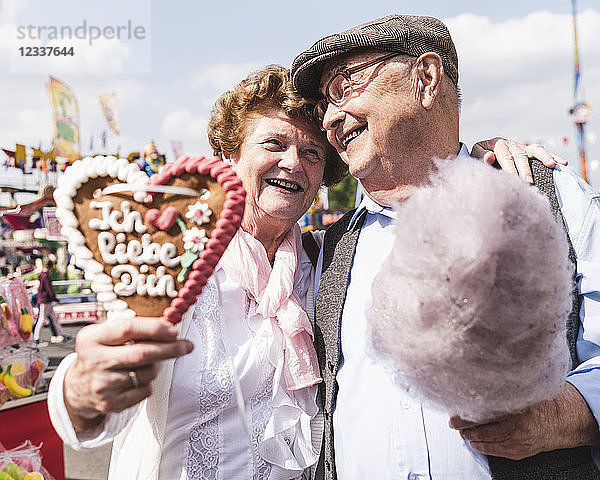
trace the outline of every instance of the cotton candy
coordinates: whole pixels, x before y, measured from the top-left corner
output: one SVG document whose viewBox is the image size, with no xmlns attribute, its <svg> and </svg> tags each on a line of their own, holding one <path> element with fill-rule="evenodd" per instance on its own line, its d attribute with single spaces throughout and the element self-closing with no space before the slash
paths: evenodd
<svg viewBox="0 0 600 480">
<path fill-rule="evenodd" d="M 372 304 L 367 309 L 367 339 L 372 355 L 384 364 L 396 383 L 423 402 L 464 419 L 478 422 L 521 411 L 532 404 L 554 397 L 563 384 L 571 363 L 566 340 L 566 322 L 572 306 L 572 265 L 568 258 L 566 235 L 551 213 L 547 197 L 517 178 L 467 157 L 453 160 L 439 160 L 430 185 L 417 189 L 408 200 L 396 205 L 395 242 L 392 252 L 373 283 Z"/>
</svg>

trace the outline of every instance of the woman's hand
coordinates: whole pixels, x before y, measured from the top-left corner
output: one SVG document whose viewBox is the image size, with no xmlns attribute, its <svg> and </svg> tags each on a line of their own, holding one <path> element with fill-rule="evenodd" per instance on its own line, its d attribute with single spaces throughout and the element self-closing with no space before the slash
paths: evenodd
<svg viewBox="0 0 600 480">
<path fill-rule="evenodd" d="M 533 179 L 528 160 L 530 158 L 535 158 L 539 160 L 546 166 L 553 169 L 559 163 L 567 166 L 567 161 L 558 156 L 547 151 L 543 146 L 535 144 L 525 145 L 519 143 L 512 140 L 507 140 L 496 136 L 495 138 L 478 142 L 473 147 L 470 156 L 481 159 L 490 165 L 497 161 L 504 171 L 518 175 L 527 183 L 533 184 Z"/>
<path fill-rule="evenodd" d="M 193 347 L 192 343 L 186 340 L 178 340 L 176 327 L 163 318 L 151 318 L 137 317 L 132 319 L 118 319 L 88 326 L 82 329 L 76 337 L 76 346 L 77 358 L 66 373 L 63 390 L 65 404 L 76 431 L 81 432 L 100 424 L 107 413 L 119 412 L 136 404 L 152 394 L 151 382 L 157 377 L 159 363 L 164 360 L 179 357 L 192 351 Z"/>
</svg>

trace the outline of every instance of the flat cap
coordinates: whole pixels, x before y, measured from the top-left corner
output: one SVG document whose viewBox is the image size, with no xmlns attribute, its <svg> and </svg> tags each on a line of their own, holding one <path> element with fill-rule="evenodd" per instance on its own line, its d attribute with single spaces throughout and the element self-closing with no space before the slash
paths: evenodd
<svg viewBox="0 0 600 480">
<path fill-rule="evenodd" d="M 343 32 L 324 37 L 294 59 L 291 68 L 293 84 L 297 91 L 308 98 L 319 98 L 319 85 L 324 65 L 330 60 L 358 49 L 370 48 L 387 52 L 396 52 L 417 57 L 427 52 L 435 52 L 441 57 L 445 73 L 456 86 L 458 82 L 458 59 L 455 47 L 447 27 L 438 19 L 425 16 L 391 15 L 352 28 Z"/>
</svg>

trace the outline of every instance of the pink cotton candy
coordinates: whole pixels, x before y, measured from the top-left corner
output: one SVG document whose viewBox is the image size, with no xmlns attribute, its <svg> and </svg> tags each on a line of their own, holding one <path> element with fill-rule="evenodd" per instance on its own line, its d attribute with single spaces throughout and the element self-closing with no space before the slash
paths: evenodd
<svg viewBox="0 0 600 480">
<path fill-rule="evenodd" d="M 407 201 L 397 205 L 396 238 L 393 250 L 373 283 L 373 304 L 367 313 L 369 323 L 368 338 L 373 355 L 384 363 L 398 384 L 423 401 L 467 420 L 480 421 L 519 411 L 537 402 L 553 397 L 563 384 L 570 365 L 565 328 L 571 306 L 572 272 L 565 232 L 551 214 L 548 199 L 536 189 L 527 185 L 517 178 L 468 158 L 438 161 L 438 172 L 432 176 L 432 186 L 417 189 Z"/>
</svg>

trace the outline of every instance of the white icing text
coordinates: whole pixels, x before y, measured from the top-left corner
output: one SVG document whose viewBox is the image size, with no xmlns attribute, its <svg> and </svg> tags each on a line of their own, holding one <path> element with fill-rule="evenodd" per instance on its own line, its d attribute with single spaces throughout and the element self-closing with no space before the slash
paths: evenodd
<svg viewBox="0 0 600 480">
<path fill-rule="evenodd" d="M 140 273 L 136 267 L 132 265 L 117 265 L 111 269 L 111 276 L 120 280 L 114 287 L 114 292 L 120 296 L 142 295 L 157 296 L 167 296 L 173 298 L 177 296 L 177 292 L 175 288 L 175 282 L 172 276 L 167 274 L 164 266 L 159 266 L 156 270 L 156 274 L 151 274 L 147 275 Z"/>
<path fill-rule="evenodd" d="M 119 263 L 122 264 L 130 263 L 136 265 L 148 264 L 153 265 L 160 263 L 168 267 L 173 268 L 179 264 L 181 258 L 177 254 L 177 250 L 174 244 L 170 243 L 165 243 L 161 245 L 152 241 L 150 233 L 142 236 L 141 242 L 135 239 L 130 240 L 128 243 L 119 242 L 115 235 L 109 232 L 101 232 L 98 236 L 98 248 L 105 263 L 112 265 Z"/>
<path fill-rule="evenodd" d="M 102 219 L 96 218 L 90 219 L 88 224 L 91 229 L 103 231 L 111 229 L 116 232 L 121 232 L 132 233 L 134 230 L 138 233 L 145 233 L 147 229 L 143 222 L 140 212 L 131 209 L 131 205 L 127 200 L 121 203 L 121 211 L 117 210 L 113 210 L 113 204 L 109 201 L 102 202 L 93 200 L 89 203 L 91 208 L 101 209 L 102 213 Z"/>
</svg>

